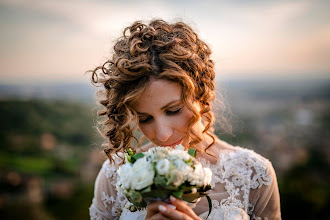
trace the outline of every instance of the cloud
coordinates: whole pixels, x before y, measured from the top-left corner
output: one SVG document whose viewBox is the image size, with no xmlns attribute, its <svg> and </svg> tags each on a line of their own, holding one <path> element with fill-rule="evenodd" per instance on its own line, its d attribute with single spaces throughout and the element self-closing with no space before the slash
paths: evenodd
<svg viewBox="0 0 330 220">
<path fill-rule="evenodd" d="M 84 72 L 100 64 L 107 59 L 112 44 L 120 35 L 124 27 L 129 25 L 136 20 L 149 20 L 156 17 L 174 21 L 182 19 L 192 26 L 211 47 L 214 52 L 213 57 L 216 62 L 217 71 L 221 71 L 225 75 L 231 75 L 239 73 L 289 72 L 298 74 L 299 72 L 330 71 L 327 61 L 329 54 L 329 35 L 330 25 L 329 4 L 324 1 L 295 1 L 291 2 L 283 1 L 255 1 L 247 3 L 243 1 L 145 1 L 143 3 L 135 1 L 89 1 L 59 0 L 55 1 L 35 0 L 26 1 L 20 0 L 1 0 L 0 5 L 0 22 L 2 33 L 0 37 L 0 77 L 8 78 L 19 75 L 23 77 L 38 78 L 43 77 L 63 79 L 69 75 L 73 79 L 81 79 Z"/>
<path fill-rule="evenodd" d="M 320 62 L 320 59 L 325 60 L 325 52 L 329 46 L 329 41 L 327 40 L 329 23 L 325 25 L 321 15 L 319 20 L 315 19 L 313 25 L 309 24 L 305 26 L 304 24 L 309 21 L 305 18 L 312 13 L 316 13 L 317 9 L 312 7 L 312 2 L 284 2 L 271 5 L 255 5 L 252 7 L 238 8 L 234 9 L 233 5 L 229 5 L 222 16 L 228 20 L 220 20 L 218 24 L 219 29 L 208 35 L 209 42 L 213 45 L 217 67 L 218 71 L 227 74 L 247 73 L 262 74 L 268 73 L 277 74 L 299 74 L 303 72 L 305 74 L 330 71 L 330 67 L 324 61 Z M 204 30 L 201 32 L 210 33 L 212 30 Z"/>
<path fill-rule="evenodd" d="M 38 77 L 60 78 L 66 75 L 73 77 L 80 78 L 85 71 L 94 67 L 105 59 L 111 44 L 110 40 L 115 40 L 120 34 L 124 26 L 123 23 L 127 23 L 126 26 L 136 19 L 137 15 L 134 11 L 140 8 L 133 5 L 113 3 L 109 4 L 105 1 L 98 4 L 83 1 L 77 4 L 77 1 L 47 1 L 33 0 L 28 2 L 24 1 L 8 1 L 2 2 L 3 6 L 18 14 L 24 13 L 24 17 L 12 17 L 16 15 L 10 14 L 10 19 L 15 19 L 15 24 L 9 22 L 4 24 L 3 28 L 9 30 L 4 33 L 2 40 L 6 39 L 6 43 L 2 45 L 0 73 L 3 76 L 17 74 L 22 76 L 27 75 L 31 77 Z M 157 4 L 152 4 L 144 11 L 148 14 L 156 7 L 163 12 L 158 14 L 166 14 L 166 7 L 161 7 Z"/>
</svg>

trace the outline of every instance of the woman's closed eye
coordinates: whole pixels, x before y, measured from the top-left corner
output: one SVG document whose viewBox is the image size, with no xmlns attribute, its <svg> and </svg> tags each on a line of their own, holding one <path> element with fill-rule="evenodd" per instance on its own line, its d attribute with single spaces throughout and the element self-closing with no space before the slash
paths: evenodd
<svg viewBox="0 0 330 220">
<path fill-rule="evenodd" d="M 167 110 L 166 113 L 168 115 L 175 115 L 180 113 L 182 109 L 183 108 L 177 108 L 179 109 L 171 110 Z"/>
<path fill-rule="evenodd" d="M 142 116 L 140 117 L 139 118 L 139 123 L 142 124 L 146 123 L 151 122 L 151 120 L 154 118 L 151 116 Z M 177 108 L 179 109 L 171 110 L 167 110 L 166 109 L 165 114 L 170 116 L 172 115 L 176 115 L 180 113 L 181 113 L 182 108 Z"/>
<path fill-rule="evenodd" d="M 152 120 L 152 116 L 147 116 L 149 117 L 140 117 L 139 120 L 140 125 L 141 124 L 150 122 Z"/>
</svg>

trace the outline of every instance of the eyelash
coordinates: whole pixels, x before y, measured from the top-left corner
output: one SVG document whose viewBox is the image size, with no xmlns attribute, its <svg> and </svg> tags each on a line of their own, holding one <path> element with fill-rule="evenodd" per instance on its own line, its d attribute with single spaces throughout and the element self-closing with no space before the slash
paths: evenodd
<svg viewBox="0 0 330 220">
<path fill-rule="evenodd" d="M 181 113 L 182 108 L 179 108 L 179 109 L 172 111 L 166 111 L 166 115 L 171 115 L 169 116 L 173 115 L 176 115 L 180 113 Z M 151 116 L 147 117 L 148 118 L 141 120 L 140 118 L 139 122 L 140 124 L 144 124 L 147 123 L 152 120 L 152 117 Z"/>
<path fill-rule="evenodd" d="M 166 111 L 166 114 L 169 115 L 175 115 L 180 113 L 182 109 L 183 108 L 179 108 L 179 109 L 172 111 Z"/>
<path fill-rule="evenodd" d="M 147 123 L 153 118 L 151 117 L 146 117 L 148 118 L 141 120 L 140 118 L 139 123 L 142 124 Z"/>
</svg>

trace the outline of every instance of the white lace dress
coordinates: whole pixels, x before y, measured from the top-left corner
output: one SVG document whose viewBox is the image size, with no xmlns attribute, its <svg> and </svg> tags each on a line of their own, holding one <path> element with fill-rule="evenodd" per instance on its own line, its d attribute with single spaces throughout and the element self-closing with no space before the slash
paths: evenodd
<svg viewBox="0 0 330 220">
<path fill-rule="evenodd" d="M 251 219 L 266 220 L 281 219 L 279 194 L 275 172 L 270 162 L 261 156 L 250 150 L 231 146 L 232 150 L 224 150 L 220 152 L 218 161 L 215 165 L 203 158 L 198 159 L 205 167 L 210 167 L 213 173 L 212 184 L 212 190 L 208 192 L 212 202 L 212 210 L 210 215 L 207 219 L 222 220 L 236 220 L 240 219 L 245 220 Z M 103 165 L 99 173 L 95 183 L 95 192 L 92 204 L 90 207 L 90 216 L 92 220 L 105 220 L 109 219 L 132 220 L 143 220 L 146 214 L 146 210 L 142 210 L 132 211 L 132 204 L 128 202 L 124 195 L 117 192 L 115 186 L 118 179 L 117 172 L 119 159 L 111 166 L 108 159 Z M 206 219 L 209 212 L 209 206 L 206 198 L 204 197 L 192 208 L 201 219 Z"/>
</svg>

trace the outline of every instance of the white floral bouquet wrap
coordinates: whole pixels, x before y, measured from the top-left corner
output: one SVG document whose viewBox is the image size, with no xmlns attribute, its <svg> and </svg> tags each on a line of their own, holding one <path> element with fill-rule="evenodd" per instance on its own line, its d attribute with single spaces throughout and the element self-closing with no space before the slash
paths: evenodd
<svg viewBox="0 0 330 220">
<path fill-rule="evenodd" d="M 117 190 L 123 192 L 130 202 L 137 207 L 146 207 L 149 202 L 155 200 L 166 200 L 172 195 L 187 202 L 196 202 L 200 197 L 207 196 L 210 203 L 210 200 L 205 192 L 212 188 L 211 187 L 212 171 L 208 168 L 204 168 L 199 161 L 195 158 L 196 154 L 196 149 L 189 149 L 188 151 L 184 151 L 182 145 L 178 145 L 175 150 L 169 147 L 158 147 L 150 148 L 147 152 L 139 153 L 135 155 L 133 154 L 132 150 L 128 150 L 125 154 L 126 163 L 121 166 L 117 171 L 119 175 L 119 180 L 117 184 Z"/>
</svg>

